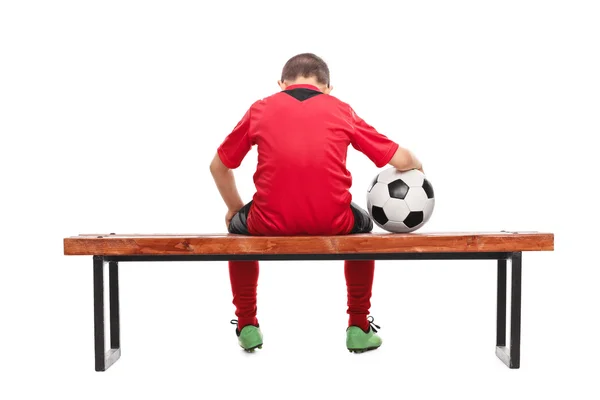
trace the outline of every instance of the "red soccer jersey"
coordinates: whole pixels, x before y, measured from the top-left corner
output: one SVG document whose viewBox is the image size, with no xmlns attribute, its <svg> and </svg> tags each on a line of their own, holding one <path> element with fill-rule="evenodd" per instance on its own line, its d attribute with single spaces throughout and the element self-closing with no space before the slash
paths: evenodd
<svg viewBox="0 0 600 400">
<path fill-rule="evenodd" d="M 237 168 L 253 145 L 258 145 L 258 163 L 254 178 L 256 190 L 247 221 L 250 235 L 325 235 L 348 234 L 352 229 L 355 220 L 350 207 L 352 177 L 346 166 L 347 149 L 350 144 L 371 159 L 377 167 L 383 167 L 390 161 L 398 147 L 396 143 L 379 133 L 358 116 L 349 105 L 332 96 L 321 93 L 316 86 L 309 85 L 291 85 L 285 90 L 254 103 L 234 129 L 218 148 L 218 154 L 224 165 L 231 169 Z"/>
</svg>

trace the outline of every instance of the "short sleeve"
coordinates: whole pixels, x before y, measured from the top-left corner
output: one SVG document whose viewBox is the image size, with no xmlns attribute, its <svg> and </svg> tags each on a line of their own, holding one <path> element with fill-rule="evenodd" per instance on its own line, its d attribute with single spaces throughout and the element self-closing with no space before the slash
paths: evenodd
<svg viewBox="0 0 600 400">
<path fill-rule="evenodd" d="M 239 167 L 242 161 L 253 145 L 250 136 L 251 107 L 223 142 L 218 148 L 217 152 L 221 160 L 226 167 L 232 169 Z"/>
<path fill-rule="evenodd" d="M 357 150 L 363 153 L 379 168 L 384 166 L 389 163 L 399 146 L 399 145 L 382 134 L 378 132 L 361 118 L 350 107 L 350 123 L 352 126 L 350 137 L 351 145 Z"/>
</svg>

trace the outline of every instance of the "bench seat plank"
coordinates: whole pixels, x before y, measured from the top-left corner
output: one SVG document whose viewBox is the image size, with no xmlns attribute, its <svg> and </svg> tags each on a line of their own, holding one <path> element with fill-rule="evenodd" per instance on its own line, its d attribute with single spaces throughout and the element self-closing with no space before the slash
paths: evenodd
<svg viewBox="0 0 600 400">
<path fill-rule="evenodd" d="M 227 234 L 86 234 L 64 238 L 64 255 L 188 255 L 199 254 L 212 255 L 245 254 L 260 255 L 283 254 L 324 254 L 405 253 L 502 252 L 539 251 L 552 251 L 554 247 L 554 235 L 550 233 L 526 232 L 502 232 L 450 233 L 418 233 L 404 234 L 376 233 L 334 236 L 276 236 L 255 237 Z"/>
</svg>

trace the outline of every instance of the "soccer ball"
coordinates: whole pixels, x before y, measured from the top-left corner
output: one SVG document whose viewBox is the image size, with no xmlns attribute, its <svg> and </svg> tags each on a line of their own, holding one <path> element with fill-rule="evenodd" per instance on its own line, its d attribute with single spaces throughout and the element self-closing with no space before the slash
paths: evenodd
<svg viewBox="0 0 600 400">
<path fill-rule="evenodd" d="M 380 227 L 390 232 L 403 233 L 415 231 L 421 227 L 428 221 L 432 214 L 435 202 L 433 188 L 423 173 L 418 170 L 411 170 L 402 172 L 393 167 L 383 171 L 376 176 L 367 193 L 367 205 L 368 211 L 375 223 Z"/>
</svg>

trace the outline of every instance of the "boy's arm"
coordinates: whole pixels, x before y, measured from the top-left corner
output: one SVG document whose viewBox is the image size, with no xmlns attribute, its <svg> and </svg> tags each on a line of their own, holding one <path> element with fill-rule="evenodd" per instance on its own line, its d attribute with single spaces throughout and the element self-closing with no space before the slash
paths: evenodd
<svg viewBox="0 0 600 400">
<path fill-rule="evenodd" d="M 210 170 L 217 187 L 228 209 L 226 216 L 226 225 L 228 226 L 233 217 L 244 205 L 237 189 L 234 176 L 233 171 L 224 165 L 217 152 L 210 165 Z"/>
<path fill-rule="evenodd" d="M 210 170 L 217 187 L 228 209 L 226 216 L 226 225 L 228 226 L 232 218 L 244 205 L 237 189 L 233 172 L 232 170 L 239 166 L 253 144 L 249 136 L 251 113 L 251 109 L 249 109 L 230 134 L 225 139 L 218 149 L 210 165 Z"/>
<path fill-rule="evenodd" d="M 421 170 L 419 171 L 423 172 L 422 164 L 410 150 L 401 147 L 398 148 L 389 163 L 391 165 L 397 169 L 401 171 L 406 171 L 414 169 Z"/>
<path fill-rule="evenodd" d="M 382 167 L 388 164 L 401 171 L 417 169 L 423 172 L 422 164 L 414 155 L 410 150 L 401 147 L 396 143 L 380 133 L 361 118 L 350 108 L 350 116 L 353 129 L 351 133 L 351 142 L 354 147 L 369 157 L 378 167 Z"/>
</svg>

